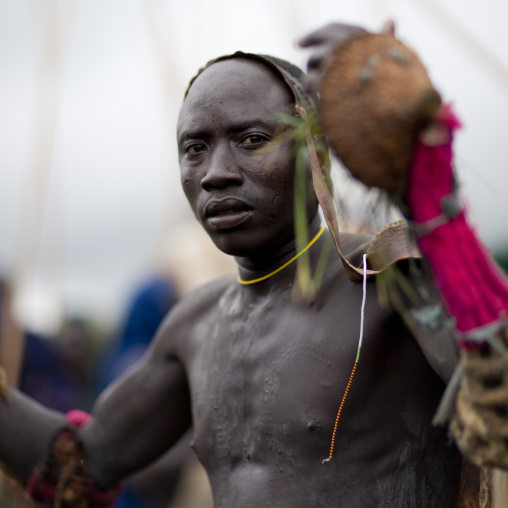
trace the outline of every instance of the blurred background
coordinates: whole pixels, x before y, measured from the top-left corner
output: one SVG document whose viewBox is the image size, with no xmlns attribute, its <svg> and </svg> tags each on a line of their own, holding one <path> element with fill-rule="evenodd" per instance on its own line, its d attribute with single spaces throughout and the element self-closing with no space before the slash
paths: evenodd
<svg viewBox="0 0 508 508">
<path fill-rule="evenodd" d="M 222 0 L 144 0 L 0 0 L 0 274 L 12 284 L 15 314 L 23 325 L 46 334 L 57 331 L 66 317 L 91 317 L 103 327 L 116 327 L 135 288 L 152 273 L 169 268 L 169 255 L 181 248 L 177 239 L 194 222 L 180 187 L 175 138 L 176 119 L 187 82 L 206 61 L 221 54 L 240 50 L 273 54 L 304 66 L 307 53 L 295 47 L 298 37 L 334 19 L 378 29 L 388 17 L 396 21 L 400 38 L 418 51 L 445 100 L 452 101 L 465 126 L 456 139 L 457 162 L 474 221 L 487 245 L 502 256 L 508 245 L 508 172 L 504 169 L 508 159 L 508 76 L 507 33 L 508 3 L 497 0 L 478 2 L 471 0 L 315 0 L 260 0 L 250 3 Z"/>
<path fill-rule="evenodd" d="M 330 21 L 350 22 L 377 31 L 388 18 L 395 20 L 399 37 L 418 52 L 446 101 L 452 101 L 465 127 L 457 134 L 456 161 L 473 222 L 490 250 L 508 268 L 508 140 L 508 31 L 508 3 L 497 0 L 288 0 L 245 2 L 222 0 L 0 0 L 0 318 L 0 356 L 12 383 L 19 382 L 23 390 L 56 409 L 89 408 L 98 390 L 140 357 L 164 315 L 175 302 L 195 286 L 220 274 L 235 272 L 233 261 L 217 252 L 194 221 L 180 187 L 175 134 L 177 116 L 188 81 L 208 59 L 239 50 L 272 54 L 304 66 L 308 53 L 296 47 L 296 39 Z M 366 213 L 362 190 L 339 170 L 339 192 L 353 212 Z M 184 506 L 205 506 L 196 502 Z"/>
</svg>

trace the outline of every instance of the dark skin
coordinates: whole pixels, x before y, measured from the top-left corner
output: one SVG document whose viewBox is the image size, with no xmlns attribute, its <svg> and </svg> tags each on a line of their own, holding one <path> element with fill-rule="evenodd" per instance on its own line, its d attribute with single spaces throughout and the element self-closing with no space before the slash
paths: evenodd
<svg viewBox="0 0 508 508">
<path fill-rule="evenodd" d="M 456 486 L 457 452 L 448 442 L 445 430 L 430 425 L 455 357 L 433 353 L 437 336 L 423 334 L 415 341 L 393 310 L 379 306 L 374 282 L 368 283 L 363 346 L 359 366 L 340 420 L 333 459 L 327 462 L 334 420 L 354 362 L 358 343 L 362 286 L 348 281 L 338 255 L 331 255 L 321 288 L 312 304 L 292 299 L 295 263 L 265 281 L 251 285 L 240 285 L 234 276 L 220 279 L 196 291 L 170 313 L 142 363 L 102 395 L 93 411 L 94 420 L 81 431 L 89 473 L 102 488 L 108 486 L 160 456 L 193 424 L 194 432 L 191 444 L 210 477 L 216 508 L 284 507 L 450 507 Z M 246 281 L 269 273 L 295 255 L 293 193 L 294 165 L 288 144 L 269 144 L 282 129 L 273 116 L 276 111 L 292 112 L 292 97 L 280 78 L 260 63 L 238 59 L 216 63 L 197 77 L 182 108 L 178 124 L 178 140 L 183 188 L 196 216 L 217 246 L 237 259 L 240 277 Z M 0 457 L 19 477 L 26 478 L 45 451 L 51 434 L 63 423 L 62 415 L 44 410 L 12 390 L 11 404 L 0 401 L 0 428 L 7 429 L 11 439 L 0 439 Z M 344 253 L 358 261 L 368 237 L 344 233 L 342 240 Z M 317 234 L 320 223 L 315 199 L 309 199 L 308 208 L 310 236 Z M 311 265 L 316 266 L 323 244 L 332 240 L 325 233 L 310 250 Z M 34 417 L 38 423 L 37 433 L 33 428 Z M 21 453 L 19 443 L 26 443 Z"/>
</svg>

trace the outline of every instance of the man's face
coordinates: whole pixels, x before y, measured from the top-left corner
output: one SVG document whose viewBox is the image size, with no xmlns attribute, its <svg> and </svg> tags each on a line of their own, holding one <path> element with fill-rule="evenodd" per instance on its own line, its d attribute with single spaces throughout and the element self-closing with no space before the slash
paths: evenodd
<svg viewBox="0 0 508 508">
<path fill-rule="evenodd" d="M 193 84 L 181 109 L 178 125 L 178 145 L 183 189 L 196 216 L 216 245 L 226 253 L 238 256 L 255 256 L 283 245 L 292 239 L 294 234 L 294 160 L 290 153 L 290 145 L 274 139 L 282 132 L 276 113 L 293 113 L 293 99 L 285 84 L 269 69 L 260 63 L 243 59 L 232 59 L 216 63 L 204 71 Z"/>
</svg>

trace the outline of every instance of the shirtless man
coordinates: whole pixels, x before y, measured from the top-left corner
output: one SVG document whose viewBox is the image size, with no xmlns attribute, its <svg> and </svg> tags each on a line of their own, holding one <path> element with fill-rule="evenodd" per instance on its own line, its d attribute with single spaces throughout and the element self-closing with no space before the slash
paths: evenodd
<svg viewBox="0 0 508 508">
<path fill-rule="evenodd" d="M 177 305 L 166 319 L 143 362 L 101 396 L 93 411 L 93 419 L 79 429 L 87 473 L 104 490 L 164 453 L 193 423 L 194 433 L 191 445 L 209 475 L 216 508 L 308 507 L 451 507 L 456 492 L 460 458 L 443 429 L 430 424 L 455 359 L 433 356 L 425 335 L 413 339 L 393 310 L 379 307 L 374 281 L 367 284 L 363 346 L 360 361 L 338 427 L 332 461 L 322 463 L 328 457 L 335 417 L 357 353 L 363 285 L 350 282 L 335 251 L 329 258 L 320 290 L 312 304 L 292 299 L 296 262 L 255 284 L 241 284 L 236 277 L 224 277 L 200 289 Z M 183 188 L 197 218 L 220 250 L 236 257 L 240 281 L 252 281 L 270 274 L 295 256 L 294 219 L 294 161 L 289 143 L 272 142 L 282 130 L 275 113 L 294 114 L 294 98 L 281 76 L 261 60 L 237 56 L 212 64 L 194 80 L 183 104 L 178 123 L 178 144 Z M 0 397 L 0 461 L 25 482 L 46 452 L 55 432 L 67 424 L 65 416 L 40 407 L 12 389 L 9 402 Z M 316 265 L 324 244 L 332 241 L 326 231 L 320 234 L 321 222 L 315 197 L 308 197 L 309 238 L 319 237 L 309 249 L 311 267 Z M 343 252 L 358 260 L 368 238 L 346 233 L 342 236 Z"/>
</svg>

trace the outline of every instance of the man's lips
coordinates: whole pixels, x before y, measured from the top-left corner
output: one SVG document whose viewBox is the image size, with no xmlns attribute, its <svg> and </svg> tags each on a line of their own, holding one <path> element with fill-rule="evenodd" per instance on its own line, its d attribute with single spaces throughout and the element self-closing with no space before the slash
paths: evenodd
<svg viewBox="0 0 508 508">
<path fill-rule="evenodd" d="M 250 216 L 253 208 L 243 201 L 233 198 L 225 198 L 218 200 L 215 199 L 208 202 L 204 210 L 206 219 L 211 227 L 218 230 L 229 229 L 237 226 L 247 220 Z"/>
</svg>

